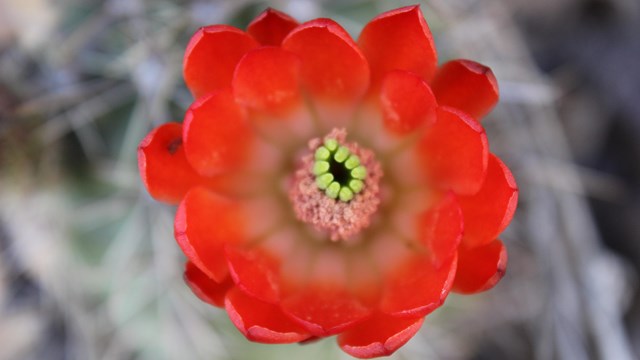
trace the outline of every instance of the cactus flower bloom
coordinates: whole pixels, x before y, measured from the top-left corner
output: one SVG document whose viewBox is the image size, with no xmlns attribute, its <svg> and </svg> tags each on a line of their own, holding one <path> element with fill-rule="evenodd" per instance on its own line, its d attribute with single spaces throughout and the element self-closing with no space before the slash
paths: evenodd
<svg viewBox="0 0 640 360">
<path fill-rule="evenodd" d="M 252 21 L 245 31 L 224 24 L 199 28 L 188 44 L 184 58 L 184 78 L 195 99 L 181 123 L 167 123 L 153 130 L 139 145 L 138 156 L 141 177 L 152 198 L 178 206 L 175 222 L 175 239 L 187 258 L 184 280 L 201 300 L 225 309 L 232 322 L 249 340 L 265 343 L 292 343 L 336 335 L 339 346 L 346 352 L 361 359 L 391 354 L 416 334 L 426 315 L 442 305 L 450 291 L 469 295 L 492 288 L 504 274 L 508 256 L 499 236 L 514 215 L 518 193 L 514 178 L 503 162 L 490 152 L 487 137 L 479 120 L 495 106 L 499 96 L 496 80 L 490 69 L 470 60 L 453 60 L 439 66 L 432 36 L 418 6 L 409 6 L 378 15 L 365 26 L 357 42 L 334 20 L 320 18 L 301 24 L 286 14 L 269 8 Z"/>
</svg>

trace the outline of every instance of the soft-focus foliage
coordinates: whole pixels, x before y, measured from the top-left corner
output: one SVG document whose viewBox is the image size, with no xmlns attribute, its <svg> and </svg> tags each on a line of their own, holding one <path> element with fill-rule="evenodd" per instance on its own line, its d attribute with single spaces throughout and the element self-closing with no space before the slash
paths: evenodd
<svg viewBox="0 0 640 360">
<path fill-rule="evenodd" d="M 140 139 L 154 126 L 182 117 L 193 99 L 180 78 L 184 46 L 199 26 L 225 22 L 243 28 L 266 6 L 252 1 L 29 0 L 0 1 L 0 334 L 2 359 L 164 359 L 280 359 L 284 358 L 329 359 L 346 358 L 331 341 L 286 347 L 248 343 L 224 315 L 195 298 L 182 281 L 182 255 L 171 236 L 173 215 L 169 207 L 158 207 L 139 184 L 134 153 Z M 522 192 L 517 217 L 502 239 L 509 249 L 510 272 L 492 292 L 470 299 L 452 295 L 444 308 L 429 318 L 422 331 L 392 358 L 513 358 L 632 359 L 631 347 L 640 348 L 635 275 L 638 269 L 625 265 L 640 263 L 637 242 L 638 135 L 637 128 L 637 35 L 640 16 L 634 1 L 576 1 L 433 0 L 422 4 L 443 62 L 456 58 L 474 59 L 493 68 L 503 98 L 484 123 L 494 152 L 511 166 Z M 302 21 L 322 16 L 336 19 L 354 37 L 375 14 L 413 2 L 404 1 L 295 1 L 268 2 Z M 590 211 L 590 198 L 597 206 L 597 224 Z M 603 244 L 621 250 L 621 255 L 612 255 Z"/>
</svg>

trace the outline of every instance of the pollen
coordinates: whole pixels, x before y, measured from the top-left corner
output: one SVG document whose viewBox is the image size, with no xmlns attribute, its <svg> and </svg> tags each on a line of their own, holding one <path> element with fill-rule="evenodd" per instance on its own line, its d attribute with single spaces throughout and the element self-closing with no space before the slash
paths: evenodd
<svg viewBox="0 0 640 360">
<path fill-rule="evenodd" d="M 373 152 L 354 142 L 347 142 L 347 132 L 343 129 L 334 129 L 323 138 L 312 139 L 308 144 L 308 152 L 302 156 L 299 167 L 294 173 L 289 195 L 295 213 L 298 219 L 324 234 L 333 241 L 353 239 L 370 224 L 370 218 L 376 211 L 380 202 L 379 193 L 379 183 L 382 176 L 381 166 L 377 161 Z"/>
</svg>

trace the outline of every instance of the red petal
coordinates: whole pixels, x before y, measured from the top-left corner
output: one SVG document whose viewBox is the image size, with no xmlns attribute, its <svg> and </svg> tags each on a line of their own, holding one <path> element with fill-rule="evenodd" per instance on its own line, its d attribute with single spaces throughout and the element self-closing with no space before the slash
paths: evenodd
<svg viewBox="0 0 640 360">
<path fill-rule="evenodd" d="M 279 271 L 280 262 L 263 251 L 257 250 L 249 251 L 232 248 L 227 248 L 227 259 L 230 273 L 233 279 L 244 292 L 265 302 L 274 303 L 278 300 L 279 296 Z"/>
<path fill-rule="evenodd" d="M 228 277 L 220 283 L 217 282 L 210 278 L 195 265 L 191 261 L 187 261 L 185 266 L 184 279 L 187 284 L 198 298 L 205 302 L 218 307 L 223 307 L 225 298 L 227 291 L 233 287 L 233 281 Z"/>
<path fill-rule="evenodd" d="M 453 282 L 456 270 L 456 256 L 452 256 L 439 268 L 435 267 L 429 256 L 423 255 L 413 255 L 405 260 L 400 266 L 389 273 L 385 280 L 386 286 L 380 307 L 381 311 L 387 314 L 414 317 L 420 317 L 426 315 L 441 305 L 447 297 Z"/>
<path fill-rule="evenodd" d="M 218 282 L 222 282 L 226 277 L 228 273 L 224 251 L 226 244 L 238 243 L 242 240 L 241 232 L 244 228 L 246 222 L 240 210 L 239 205 L 203 188 L 193 188 L 187 194 L 178 208 L 175 220 L 175 237 L 180 247 L 187 257 L 191 261 L 208 276 Z"/>
<path fill-rule="evenodd" d="M 212 175 L 227 172 L 238 168 L 246 162 L 252 140 L 253 134 L 242 110 L 235 102 L 230 92 L 226 91 L 217 91 L 195 101 L 186 113 L 184 123 L 183 136 L 185 143 L 185 151 L 187 158 L 191 164 L 201 175 Z"/>
<path fill-rule="evenodd" d="M 263 45 L 279 46 L 284 38 L 298 25 L 297 21 L 288 15 L 272 8 L 268 8 L 255 18 L 247 27 L 247 32 Z"/>
<path fill-rule="evenodd" d="M 231 320 L 234 324 L 249 340 L 264 343 L 291 343 L 303 341 L 311 336 L 299 325 L 287 318 L 277 306 L 260 301 L 245 294 L 236 287 L 228 292 L 225 303 L 227 312 Z"/>
<path fill-rule="evenodd" d="M 450 189 L 459 194 L 474 194 L 479 190 L 486 176 L 488 156 L 488 141 L 484 130 L 480 124 L 461 111 L 452 108 L 440 107 L 437 112 L 437 120 L 434 126 L 430 127 L 420 145 L 420 150 L 424 163 L 425 168 L 433 182 L 445 189 Z"/>
<path fill-rule="evenodd" d="M 462 212 L 454 194 L 449 193 L 444 196 L 428 210 L 420 216 L 419 223 L 419 239 L 427 248 L 435 266 L 440 267 L 445 261 L 451 257 L 458 247 L 463 233 L 463 219 Z"/>
<path fill-rule="evenodd" d="M 402 346 L 416 334 L 424 321 L 424 317 L 414 318 L 398 318 L 383 314 L 375 314 L 373 317 L 359 324 L 338 336 L 338 344 L 344 351 L 353 356 L 359 358 L 371 358 L 390 355 Z"/>
<path fill-rule="evenodd" d="M 506 248 L 500 240 L 496 239 L 490 243 L 482 246 L 471 249 L 465 249 L 461 248 L 458 252 L 458 268 L 453 287 L 453 291 L 460 293 L 467 294 L 476 293 L 488 290 L 497 284 L 505 274 L 508 256 Z"/>
<path fill-rule="evenodd" d="M 250 228 L 245 229 L 249 241 L 244 244 L 227 248 L 227 260 L 230 274 L 239 288 L 248 294 L 262 301 L 273 303 L 279 301 L 280 287 L 280 270 L 283 260 L 298 256 L 300 254 L 293 253 L 295 245 L 301 243 L 300 234 L 294 226 L 282 226 L 283 223 L 290 223 L 288 209 L 278 196 L 260 198 L 257 197 L 251 200 L 243 200 L 243 209 L 246 215 L 251 221 Z"/>
<path fill-rule="evenodd" d="M 349 285 L 349 289 L 354 299 L 364 306 L 374 308 L 378 306 L 382 291 L 381 281 L 379 273 L 373 270 L 376 266 L 375 260 L 367 256 L 363 256 L 360 251 L 355 251 L 347 254 L 347 281 Z"/>
<path fill-rule="evenodd" d="M 476 62 L 468 60 L 454 60 L 446 63 L 439 68 L 431 84 L 432 89 L 440 105 L 453 107 L 461 110 L 465 112 L 478 121 L 487 114 L 488 114 L 498 101 L 499 94 L 497 82 L 490 68 Z"/>
<path fill-rule="evenodd" d="M 314 97 L 332 100 L 343 103 L 353 103 L 363 95 L 369 84 L 369 68 L 365 58 L 349 35 L 339 24 L 329 19 L 317 19 L 303 24 L 291 32 L 283 42 L 282 47 L 298 55 L 302 62 L 302 79 L 305 86 Z"/>
<path fill-rule="evenodd" d="M 486 178 L 479 192 L 470 196 L 460 196 L 459 201 L 463 212 L 465 227 L 465 233 L 461 245 L 468 247 L 473 247 L 488 243 L 497 237 L 509 224 L 514 214 L 517 205 L 518 191 L 513 175 L 503 162 L 492 153 L 489 158 Z"/>
<path fill-rule="evenodd" d="M 300 61 L 294 54 L 276 47 L 262 47 L 249 52 L 239 62 L 233 77 L 232 86 L 236 98 L 241 104 L 256 110 L 274 114 L 278 114 L 290 109 L 294 105 L 299 103 L 300 99 L 299 89 Z"/>
<path fill-rule="evenodd" d="M 357 133 L 359 138 L 366 139 L 368 147 L 376 149 L 380 153 L 392 153 L 396 154 L 401 152 L 397 150 L 411 149 L 411 146 L 402 147 L 406 142 L 407 138 L 398 136 L 394 133 L 389 131 L 384 120 L 383 114 L 380 108 L 379 98 L 374 99 L 368 99 L 362 102 L 362 106 L 359 107 L 356 115 L 346 123 L 349 130 L 353 133 Z"/>
<path fill-rule="evenodd" d="M 428 84 L 421 77 L 409 72 L 400 70 L 388 73 L 383 79 L 380 99 L 386 128 L 390 131 L 397 134 L 406 134 L 416 129 L 422 125 L 430 124 L 435 121 L 437 104 L 435 98 Z"/>
<path fill-rule="evenodd" d="M 359 45 L 369 62 L 372 74 L 372 84 L 378 84 L 387 72 L 398 69 L 411 71 L 428 80 L 433 76 L 437 63 L 437 56 L 431 33 L 418 6 L 414 5 L 393 10 L 381 14 L 370 21 L 363 30 L 358 41 Z"/>
<path fill-rule="evenodd" d="M 187 161 L 182 141 L 182 125 L 178 123 L 167 123 L 156 128 L 143 139 L 138 148 L 138 162 L 141 178 L 151 196 L 160 201 L 174 204 L 179 202 L 187 191 L 193 186 L 200 184 L 214 186 L 214 179 L 205 178 L 198 175 Z"/>
<path fill-rule="evenodd" d="M 290 293 L 285 294 L 281 303 L 283 311 L 300 322 L 315 336 L 329 336 L 340 332 L 357 322 L 364 319 L 371 314 L 372 309 L 362 304 L 353 293 L 348 282 L 347 264 L 344 252 L 332 247 L 323 249 L 316 257 L 310 265 L 306 284 Z"/>
<path fill-rule="evenodd" d="M 234 70 L 241 57 L 251 49 L 259 45 L 251 36 L 236 28 L 225 25 L 214 25 L 200 28 L 192 37 L 185 51 L 183 66 L 184 78 L 188 87 L 196 99 L 212 91 L 230 86 Z"/>
<path fill-rule="evenodd" d="M 394 203 L 391 209 L 389 218 L 395 233 L 395 237 L 405 241 L 408 249 L 412 250 L 426 251 L 435 268 L 439 268 L 455 254 L 463 234 L 463 216 L 455 196 L 452 192 L 440 193 L 425 189 L 414 188 L 414 190 L 401 192 L 394 197 Z M 380 257 L 390 258 L 390 249 L 383 247 Z M 411 254 L 400 257 L 400 264 Z"/>
</svg>

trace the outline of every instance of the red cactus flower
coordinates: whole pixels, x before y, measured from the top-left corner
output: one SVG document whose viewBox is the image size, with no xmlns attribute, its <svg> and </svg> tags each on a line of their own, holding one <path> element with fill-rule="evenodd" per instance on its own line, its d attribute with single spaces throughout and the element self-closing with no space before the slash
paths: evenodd
<svg viewBox="0 0 640 360">
<path fill-rule="evenodd" d="M 498 86 L 490 69 L 470 60 L 454 60 L 439 66 L 430 31 L 417 5 L 383 13 L 367 23 L 356 43 L 338 23 L 326 18 L 299 24 L 286 14 L 270 9 L 260 15 L 243 31 L 224 24 L 200 28 L 188 44 L 184 59 L 184 78 L 195 98 L 182 123 L 168 123 L 153 130 L 141 143 L 138 152 L 141 176 L 149 193 L 157 200 L 179 205 L 175 221 L 175 238 L 188 259 L 184 278 L 199 299 L 225 309 L 234 324 L 249 340 L 266 343 L 288 343 L 337 334 L 338 346 L 353 356 L 364 358 L 392 354 L 418 331 L 426 315 L 441 305 L 450 291 L 469 294 L 493 288 L 505 272 L 507 253 L 498 236 L 511 220 L 517 203 L 517 188 L 510 171 L 490 150 L 480 119 L 489 112 L 498 100 Z"/>
</svg>

